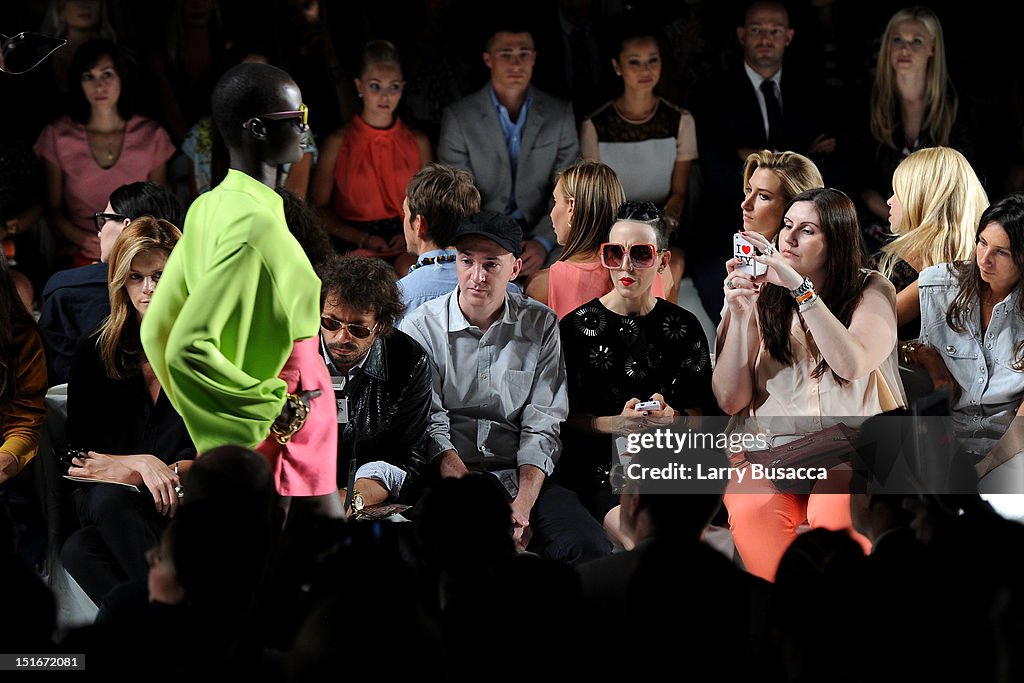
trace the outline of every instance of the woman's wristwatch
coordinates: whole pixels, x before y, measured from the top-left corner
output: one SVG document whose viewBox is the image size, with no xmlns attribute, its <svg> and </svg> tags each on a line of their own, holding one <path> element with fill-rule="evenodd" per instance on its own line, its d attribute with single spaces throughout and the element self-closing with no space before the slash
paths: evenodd
<svg viewBox="0 0 1024 683">
<path fill-rule="evenodd" d="M 790 290 L 790 294 L 796 301 L 801 306 L 812 303 L 817 300 L 817 295 L 814 289 L 813 283 L 805 276 L 800 284 L 795 288 Z"/>
</svg>

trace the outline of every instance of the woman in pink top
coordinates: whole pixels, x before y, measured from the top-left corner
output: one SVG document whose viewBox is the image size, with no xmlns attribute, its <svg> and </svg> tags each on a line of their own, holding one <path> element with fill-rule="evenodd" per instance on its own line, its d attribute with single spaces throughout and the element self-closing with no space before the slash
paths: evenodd
<svg viewBox="0 0 1024 683">
<path fill-rule="evenodd" d="M 104 210 L 110 193 L 118 187 L 137 181 L 149 180 L 161 184 L 166 181 L 165 164 L 175 151 L 167 133 L 154 121 L 131 114 L 123 79 L 124 70 L 122 56 L 116 45 L 107 40 L 90 40 L 75 53 L 69 73 L 80 86 L 72 89 L 71 113 L 45 127 L 33 149 L 46 163 L 48 192 L 47 221 L 76 247 L 73 265 L 83 265 L 98 260 L 100 249 L 95 214 Z"/>
<path fill-rule="evenodd" d="M 611 291 L 612 285 L 606 269 L 602 266 L 599 256 L 600 245 L 606 240 L 618 207 L 625 202 L 624 190 L 615 172 L 608 165 L 591 161 L 581 161 L 559 173 L 553 193 L 554 205 L 550 214 L 558 242 L 563 248 L 561 256 L 550 268 L 539 271 L 528 280 L 526 288 L 527 295 L 547 305 L 554 310 L 560 319 L 580 306 Z M 658 280 L 654 287 L 654 296 L 664 298 L 663 285 Z"/>
</svg>

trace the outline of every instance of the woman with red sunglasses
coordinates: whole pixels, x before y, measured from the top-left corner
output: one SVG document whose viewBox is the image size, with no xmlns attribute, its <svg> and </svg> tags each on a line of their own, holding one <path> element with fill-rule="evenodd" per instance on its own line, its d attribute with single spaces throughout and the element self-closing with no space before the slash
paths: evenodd
<svg viewBox="0 0 1024 683">
<path fill-rule="evenodd" d="M 711 388 L 711 365 L 708 343 L 695 315 L 654 295 L 652 290 L 671 259 L 666 228 L 659 208 L 651 202 L 626 202 L 619 208 L 607 242 L 600 246 L 599 255 L 613 284 L 611 291 L 584 304 L 561 320 L 560 327 L 567 371 L 570 413 L 563 436 L 563 454 L 556 473 L 562 484 L 576 491 L 586 506 L 604 525 L 613 539 L 628 548 L 633 542 L 619 532 L 617 504 L 607 480 L 613 436 L 638 431 L 678 415 L 700 415 L 717 411 Z M 658 400 L 661 409 L 636 411 L 637 403 Z"/>
</svg>

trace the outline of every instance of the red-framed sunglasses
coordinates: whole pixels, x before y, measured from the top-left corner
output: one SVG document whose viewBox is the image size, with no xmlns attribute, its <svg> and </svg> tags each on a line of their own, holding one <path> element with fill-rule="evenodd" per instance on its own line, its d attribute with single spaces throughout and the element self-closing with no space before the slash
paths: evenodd
<svg viewBox="0 0 1024 683">
<path fill-rule="evenodd" d="M 307 105 L 301 104 L 298 110 L 274 112 L 260 114 L 257 118 L 264 118 L 272 120 L 287 120 L 298 119 L 302 129 L 305 130 L 308 126 L 308 115 L 309 111 Z"/>
<path fill-rule="evenodd" d="M 621 268 L 627 255 L 633 267 L 639 269 L 653 268 L 657 265 L 659 251 L 655 245 L 650 243 L 634 244 L 627 249 L 623 244 L 607 242 L 601 245 L 600 250 L 601 264 L 608 269 L 616 269 Z"/>
</svg>

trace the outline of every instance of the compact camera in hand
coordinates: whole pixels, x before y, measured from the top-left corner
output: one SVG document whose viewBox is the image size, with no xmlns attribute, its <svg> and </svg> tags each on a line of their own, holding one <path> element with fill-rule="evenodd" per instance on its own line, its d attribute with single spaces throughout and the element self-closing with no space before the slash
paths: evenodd
<svg viewBox="0 0 1024 683">
<path fill-rule="evenodd" d="M 660 402 L 656 400 L 652 400 L 638 403 L 635 407 L 635 411 L 659 411 L 663 408 Z"/>
</svg>

